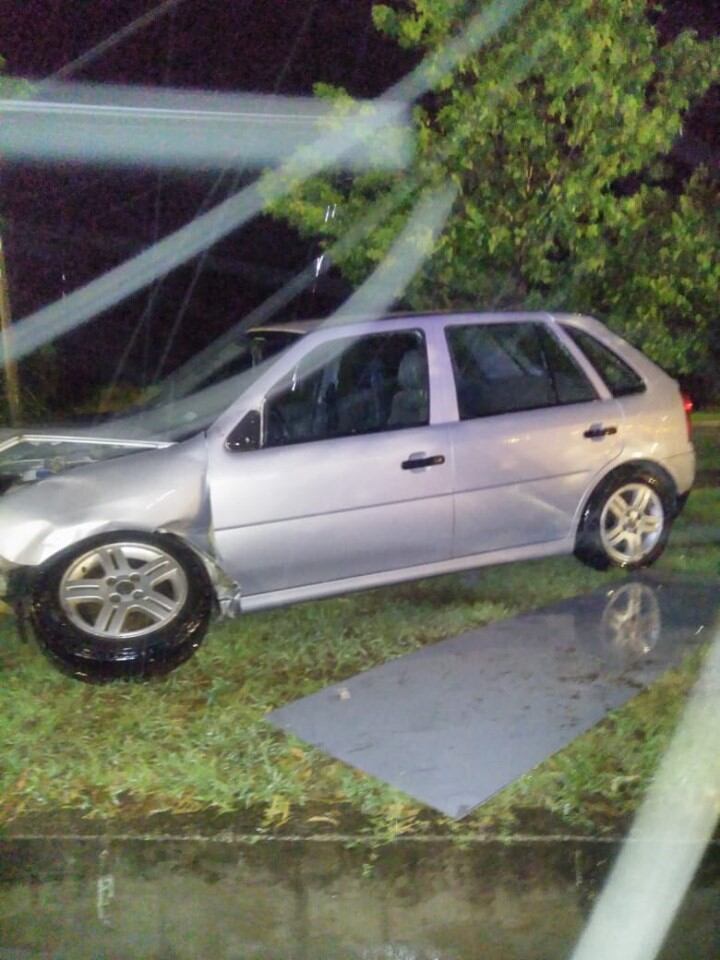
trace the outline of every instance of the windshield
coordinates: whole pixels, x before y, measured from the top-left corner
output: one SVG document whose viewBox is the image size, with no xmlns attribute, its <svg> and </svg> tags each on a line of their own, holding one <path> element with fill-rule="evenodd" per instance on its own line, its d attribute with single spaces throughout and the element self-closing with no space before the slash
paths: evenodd
<svg viewBox="0 0 720 960">
<path fill-rule="evenodd" d="M 160 383 L 155 394 L 145 406 L 157 406 L 220 383 L 259 365 L 284 349 L 299 338 L 299 333 L 286 330 L 258 329 L 239 335 L 230 342 L 223 342 L 209 357 L 206 351 L 190 360 Z"/>
<path fill-rule="evenodd" d="M 184 440 L 210 425 L 251 383 L 264 363 L 285 349 L 302 336 L 302 332 L 283 329 L 262 328 L 220 339 L 180 367 L 153 389 L 144 402 L 111 416 L 113 436 L 136 436 Z"/>
</svg>

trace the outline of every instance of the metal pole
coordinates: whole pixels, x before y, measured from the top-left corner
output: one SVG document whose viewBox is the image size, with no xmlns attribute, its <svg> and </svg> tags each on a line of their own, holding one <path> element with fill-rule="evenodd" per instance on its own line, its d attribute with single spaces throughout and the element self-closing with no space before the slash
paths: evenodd
<svg viewBox="0 0 720 960">
<path fill-rule="evenodd" d="M 10 352 L 11 336 L 11 312 L 5 260 L 1 236 L 0 239 L 0 341 L 2 345 L 5 382 L 5 388 L 11 425 L 17 425 L 21 418 L 21 408 L 18 371 L 17 364 L 12 358 Z"/>
</svg>

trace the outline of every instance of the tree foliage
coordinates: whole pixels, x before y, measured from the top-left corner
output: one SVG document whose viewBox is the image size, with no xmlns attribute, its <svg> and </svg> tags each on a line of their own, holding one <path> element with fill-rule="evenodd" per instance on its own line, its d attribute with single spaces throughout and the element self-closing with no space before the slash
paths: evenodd
<svg viewBox="0 0 720 960">
<path fill-rule="evenodd" d="M 292 194 L 273 209 L 304 232 L 334 241 L 366 214 L 374 202 L 397 192 L 397 204 L 366 242 L 343 252 L 335 262 L 351 280 L 361 281 L 384 256 L 425 188 L 451 179 L 459 188 L 458 199 L 435 251 L 406 293 L 405 303 L 412 308 L 521 306 L 589 312 L 601 316 L 678 374 L 708 362 L 708 342 L 718 358 L 720 345 L 715 316 L 720 278 L 717 176 L 700 167 L 685 184 L 674 180 L 665 157 L 680 134 L 688 108 L 720 77 L 720 42 L 701 42 L 690 31 L 662 44 L 643 0 L 532 0 L 481 49 L 462 58 L 451 73 L 443 72 L 442 50 L 461 34 L 470 16 L 492 10 L 494 4 L 452 0 L 407 0 L 402 5 L 373 7 L 376 28 L 424 57 L 431 88 L 414 109 L 416 151 L 411 169 L 394 174 L 372 170 L 353 177 L 325 176 L 296 184 Z M 319 91 L 347 103 L 344 91 Z M 335 218 L 325 219 L 326 208 L 337 204 Z"/>
</svg>

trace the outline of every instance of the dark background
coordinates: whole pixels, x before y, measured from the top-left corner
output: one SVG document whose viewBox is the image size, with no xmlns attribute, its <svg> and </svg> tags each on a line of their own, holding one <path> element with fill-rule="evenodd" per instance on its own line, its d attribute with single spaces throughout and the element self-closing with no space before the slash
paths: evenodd
<svg viewBox="0 0 720 960">
<path fill-rule="evenodd" d="M 411 68 L 417 57 L 380 37 L 371 24 L 371 0 L 188 0 L 72 75 L 73 80 L 239 92 L 310 94 L 315 81 L 344 85 L 355 96 L 374 97 Z M 73 290 L 190 220 L 195 214 L 234 192 L 255 171 L 197 174 L 65 164 L 5 163 L 1 171 L 0 206 L 14 317 L 18 319 Z M 142 384 L 173 368 L 255 306 L 318 253 L 316 245 L 266 217 L 259 217 L 195 260 L 58 342 L 52 367 L 60 376 L 59 405 L 81 402 L 119 373 L 122 381 Z M 1 0 L 0 5 L 0 54 L 6 58 L 6 74 L 42 80 L 154 6 L 147 0 Z M 673 153 L 678 176 L 682 178 L 700 161 L 718 162 L 718 89 L 711 92 L 688 120 L 687 133 Z M 663 36 L 669 37 L 688 24 L 706 36 L 717 30 L 720 4 L 715 0 L 676 0 L 658 17 Z M 345 291 L 343 281 L 331 274 L 286 310 L 286 315 L 321 315 L 336 306 Z M 157 368 L 166 348 L 170 347 L 164 371 Z M 183 302 L 188 304 L 173 335 Z"/>
</svg>

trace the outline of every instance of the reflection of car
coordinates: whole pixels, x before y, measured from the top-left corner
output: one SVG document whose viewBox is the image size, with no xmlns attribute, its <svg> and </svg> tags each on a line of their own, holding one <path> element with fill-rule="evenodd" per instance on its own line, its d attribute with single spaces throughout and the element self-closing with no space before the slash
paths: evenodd
<svg viewBox="0 0 720 960">
<path fill-rule="evenodd" d="M 0 556 L 15 604 L 26 607 L 42 645 L 80 673 L 93 669 L 131 675 L 156 662 L 168 666 L 188 656 L 201 640 L 213 607 L 247 611 L 491 563 L 574 552 L 589 564 L 639 567 L 655 560 L 665 545 L 672 520 L 694 481 L 694 456 L 678 384 L 595 320 L 581 317 L 522 314 L 412 315 L 317 327 L 241 381 L 241 393 L 207 430 L 177 443 L 81 466 L 9 491 L 0 502 Z"/>
<path fill-rule="evenodd" d="M 661 634 L 662 622 L 659 603 L 655 589 L 646 583 L 630 581 L 610 591 L 601 621 L 603 644 L 607 651 L 623 663 L 630 663 L 648 655 L 655 647 Z"/>
</svg>

